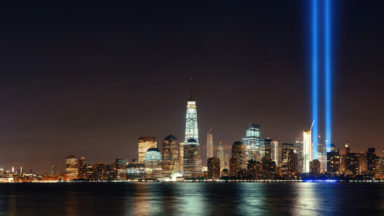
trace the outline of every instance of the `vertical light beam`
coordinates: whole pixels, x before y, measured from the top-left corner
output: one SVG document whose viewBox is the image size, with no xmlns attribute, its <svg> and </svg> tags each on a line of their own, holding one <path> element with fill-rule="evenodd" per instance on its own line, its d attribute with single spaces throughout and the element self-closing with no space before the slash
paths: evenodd
<svg viewBox="0 0 384 216">
<path fill-rule="evenodd" d="M 331 73 L 331 9 L 330 0 L 325 0 L 325 19 L 324 26 L 325 48 L 324 52 L 325 66 L 325 137 L 326 151 L 329 152 L 330 150 L 330 145 L 332 142 L 332 97 L 331 92 L 332 86 Z"/>
<path fill-rule="evenodd" d="M 313 158 L 311 159 L 315 159 L 317 158 L 318 136 L 318 5 L 317 0 L 312 0 L 312 14 L 311 18 L 312 32 L 311 30 L 312 36 L 311 34 L 312 42 L 312 122 L 313 120 L 312 136 Z"/>
</svg>

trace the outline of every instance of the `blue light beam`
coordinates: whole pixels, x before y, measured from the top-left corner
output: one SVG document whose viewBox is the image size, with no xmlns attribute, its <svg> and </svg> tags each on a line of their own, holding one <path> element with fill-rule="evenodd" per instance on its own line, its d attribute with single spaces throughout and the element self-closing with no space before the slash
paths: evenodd
<svg viewBox="0 0 384 216">
<path fill-rule="evenodd" d="M 325 63 L 325 131 L 326 151 L 330 153 L 330 145 L 332 142 L 332 98 L 331 91 L 332 87 L 331 72 L 332 74 L 331 67 L 331 9 L 330 0 L 325 0 L 325 20 L 324 25 L 325 31 L 324 29 L 325 45 L 324 55 Z"/>
<path fill-rule="evenodd" d="M 317 0 L 312 0 L 312 21 L 311 19 L 312 27 L 312 36 L 311 34 L 312 40 L 312 120 L 313 124 L 312 133 L 312 149 L 313 159 L 317 158 L 318 135 L 318 5 Z"/>
</svg>

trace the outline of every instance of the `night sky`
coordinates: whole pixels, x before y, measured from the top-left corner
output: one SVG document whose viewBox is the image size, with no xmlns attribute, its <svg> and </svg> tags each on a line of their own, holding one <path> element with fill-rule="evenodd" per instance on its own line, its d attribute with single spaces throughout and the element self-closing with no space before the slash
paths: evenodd
<svg viewBox="0 0 384 216">
<path fill-rule="evenodd" d="M 310 55 L 308 24 L 308 1 L 303 0 L 257 1 L 126 1 L 122 3 L 87 1 L 18 1 L 1 2 L 0 20 L 0 167 L 7 169 L 12 165 L 48 172 L 51 163 L 57 163 L 59 169 L 63 170 L 66 154 L 85 155 L 89 162 L 111 162 L 116 158 L 132 159 L 137 157 L 137 137 L 142 136 L 156 136 L 159 144 L 169 134 L 173 134 L 180 139 L 184 140 L 185 108 L 189 92 L 188 77 L 193 76 L 198 109 L 200 140 L 205 158 L 206 131 L 213 128 L 215 146 L 221 139 L 228 151 L 233 142 L 241 139 L 249 122 L 261 124 L 262 136 L 277 139 L 281 142 L 293 142 L 304 130 L 310 128 Z M 380 152 L 384 145 L 384 0 L 338 0 L 334 10 L 334 49 L 333 56 L 334 86 L 333 141 L 340 148 L 349 139 L 353 151 L 365 151 L 369 147 L 376 147 Z"/>
</svg>

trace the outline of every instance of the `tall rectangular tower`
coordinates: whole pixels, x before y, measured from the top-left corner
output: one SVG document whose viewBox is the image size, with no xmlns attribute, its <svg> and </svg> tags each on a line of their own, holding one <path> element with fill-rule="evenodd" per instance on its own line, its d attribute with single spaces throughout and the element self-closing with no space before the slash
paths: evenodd
<svg viewBox="0 0 384 216">
<path fill-rule="evenodd" d="M 149 148 L 157 148 L 156 138 L 154 137 L 139 137 L 138 142 L 138 162 L 142 163 L 143 161 L 144 163 L 144 158 L 146 153 Z"/>
<path fill-rule="evenodd" d="M 303 172 L 305 173 L 309 173 L 310 171 L 310 161 L 314 160 L 313 159 L 312 144 L 312 132 L 310 131 L 304 131 L 303 134 Z"/>
</svg>

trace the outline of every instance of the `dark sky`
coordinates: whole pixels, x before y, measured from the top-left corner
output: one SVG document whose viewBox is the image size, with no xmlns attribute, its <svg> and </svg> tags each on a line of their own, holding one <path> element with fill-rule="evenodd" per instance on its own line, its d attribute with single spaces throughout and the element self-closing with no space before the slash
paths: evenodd
<svg viewBox="0 0 384 216">
<path fill-rule="evenodd" d="M 157 136 L 159 144 L 168 133 L 183 139 L 185 107 L 188 96 L 188 77 L 193 76 L 195 81 L 195 97 L 197 97 L 201 144 L 205 149 L 205 134 L 210 127 L 214 129 L 215 146 L 220 139 L 228 150 L 233 142 L 242 138 L 247 123 L 252 122 L 261 124 L 263 137 L 271 137 L 283 142 L 293 142 L 302 130 L 310 127 L 310 111 L 308 5 L 306 0 L 254 1 L 124 1 L 125 3 L 90 1 L 18 1 L 1 2 L 0 30 L 0 166 L 9 169 L 11 165 L 23 166 L 27 169 L 48 170 L 51 163 L 57 163 L 61 170 L 64 166 L 64 161 L 67 154 L 85 155 L 90 162 L 111 162 L 116 158 L 131 159 L 137 157 L 137 137 L 142 136 Z M 384 2 L 380 0 L 339 0 L 335 6 L 334 21 L 334 142 L 339 148 L 349 139 L 354 151 L 365 151 L 369 147 L 375 147 L 381 150 L 384 145 L 384 12 Z"/>
</svg>

